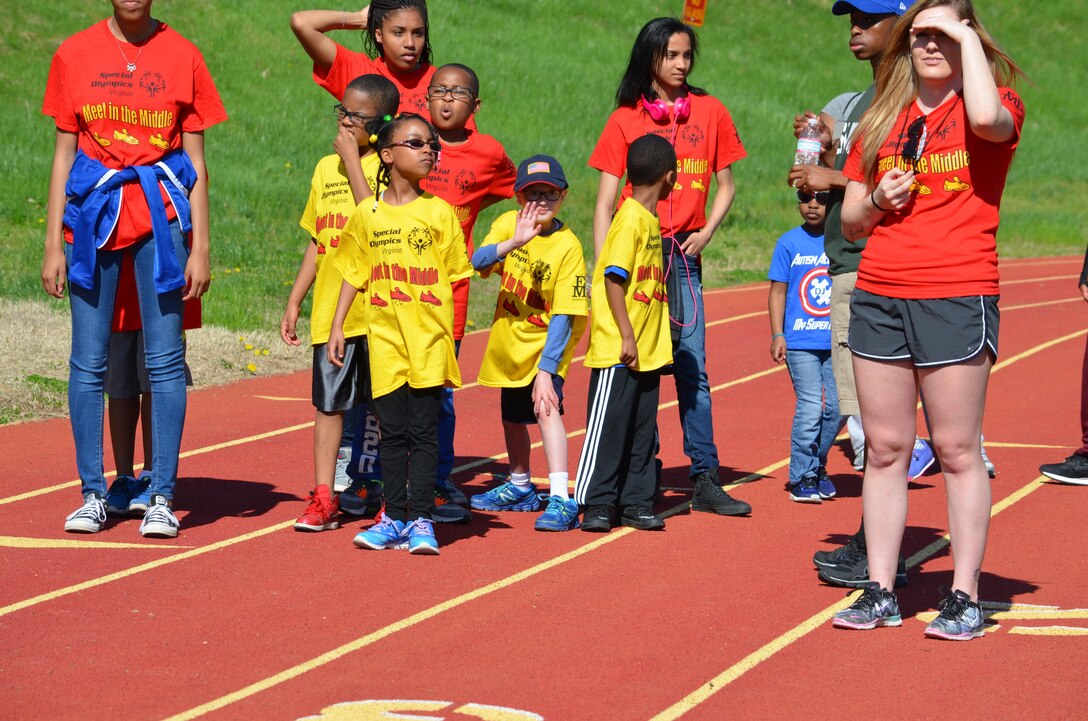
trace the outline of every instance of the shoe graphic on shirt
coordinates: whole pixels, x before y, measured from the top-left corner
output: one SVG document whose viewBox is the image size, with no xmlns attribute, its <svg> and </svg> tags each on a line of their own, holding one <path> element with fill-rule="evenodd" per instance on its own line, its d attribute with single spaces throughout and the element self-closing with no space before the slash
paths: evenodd
<svg viewBox="0 0 1088 721">
<path fill-rule="evenodd" d="M 392 291 L 390 292 L 390 296 L 393 300 L 403 302 L 410 302 L 413 300 L 412 297 L 400 290 L 399 287 L 394 287 Z"/>
<path fill-rule="evenodd" d="M 140 143 L 135 137 L 128 133 L 127 129 L 122 128 L 122 129 L 114 131 L 113 135 L 114 139 L 124 142 L 131 145 L 136 145 Z"/>
<path fill-rule="evenodd" d="M 517 317 L 521 316 L 515 303 L 510 299 L 506 299 L 502 305 L 503 309 L 507 311 L 511 315 Z"/>
<path fill-rule="evenodd" d="M 541 328 L 546 328 L 549 326 L 544 321 L 539 315 L 529 315 L 526 320 L 531 324 Z"/>
<path fill-rule="evenodd" d="M 152 145 L 162 150 L 165 150 L 169 149 L 169 142 L 164 139 L 161 133 L 155 133 L 149 137 L 148 142 Z"/>
<path fill-rule="evenodd" d="M 420 301 L 438 307 L 442 305 L 442 303 L 440 299 L 429 290 L 423 292 L 420 297 Z"/>
<path fill-rule="evenodd" d="M 371 306 L 376 307 L 383 308 L 388 306 L 388 302 L 383 299 L 377 293 L 373 293 L 370 299 Z"/>
<path fill-rule="evenodd" d="M 912 192 L 916 192 L 920 195 L 929 195 L 932 193 L 932 189 L 925 185 L 920 183 L 916 179 L 912 184 L 909 190 Z"/>
<path fill-rule="evenodd" d="M 97 132 L 93 132 L 93 137 L 101 146 L 106 147 L 112 145 L 112 141 L 105 138 L 99 136 Z"/>
<path fill-rule="evenodd" d="M 943 188 L 946 192 L 960 192 L 969 190 L 971 186 L 967 183 L 960 180 L 959 176 L 954 176 L 950 179 L 945 179 Z"/>
<path fill-rule="evenodd" d="M 652 297 L 653 299 L 663 303 L 668 301 L 664 292 L 660 287 L 653 293 Z"/>
<path fill-rule="evenodd" d="M 644 304 L 649 305 L 651 301 L 651 298 L 641 291 L 637 291 L 632 295 L 632 299 L 636 301 Z"/>
</svg>

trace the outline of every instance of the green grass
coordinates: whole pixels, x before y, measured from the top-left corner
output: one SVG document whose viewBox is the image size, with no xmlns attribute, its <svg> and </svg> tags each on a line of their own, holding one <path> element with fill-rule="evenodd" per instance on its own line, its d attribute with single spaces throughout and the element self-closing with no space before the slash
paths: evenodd
<svg viewBox="0 0 1088 721">
<path fill-rule="evenodd" d="M 307 237 L 297 226 L 314 162 L 331 151 L 333 99 L 310 81 L 308 60 L 287 27 L 293 4 L 269 0 L 159 2 L 155 12 L 202 48 L 232 120 L 206 133 L 210 169 L 214 283 L 205 305 L 205 322 L 241 330 L 276 326 Z M 483 87 L 479 127 L 501 139 L 514 161 L 538 151 L 556 155 L 564 164 L 573 189 L 562 214 L 589 247 L 597 174 L 584 165 L 612 106 L 611 99 L 637 29 L 650 17 L 681 10 L 681 0 L 577 3 L 566 0 L 431 1 L 431 27 L 437 62 L 464 62 L 479 71 Z M 868 64 L 856 62 L 847 50 L 847 20 L 830 14 L 831 0 L 712 1 L 700 37 L 702 53 L 692 80 L 723 100 L 732 113 L 750 156 L 734 166 L 738 194 L 733 210 L 705 254 L 708 286 L 763 279 L 776 236 L 799 221 L 784 180 L 792 154 L 791 118 L 801 109 L 816 109 L 838 92 L 863 88 L 870 80 Z M 977 4 L 986 24 L 1035 81 L 1021 89 L 1028 108 L 1028 121 L 1005 196 L 1000 247 L 1005 256 L 1077 254 L 1083 251 L 1088 183 L 1088 105 L 1078 93 L 1087 60 L 1088 10 L 1082 1 L 1023 2 L 1019 0 L 987 0 Z M 110 6 L 103 0 L 72 0 L 47 6 L 13 3 L 0 30 L 0 81 L 9 95 L 1 110 L 8 151 L 0 155 L 0 217 L 7 234 L 5 261 L 0 267 L 0 297 L 41 297 L 38 273 L 54 129 L 39 108 L 52 52 L 63 38 L 105 16 Z M 478 326 L 489 324 L 494 285 L 477 284 L 471 316 Z M 481 215 L 481 231 L 510 204 L 501 204 Z M 340 33 L 337 39 L 354 49 L 362 47 L 357 33 Z"/>
</svg>

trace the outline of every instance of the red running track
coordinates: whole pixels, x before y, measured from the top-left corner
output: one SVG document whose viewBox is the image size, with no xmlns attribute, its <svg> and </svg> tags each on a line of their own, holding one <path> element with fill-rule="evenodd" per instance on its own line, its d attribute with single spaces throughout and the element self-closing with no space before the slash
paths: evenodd
<svg viewBox="0 0 1088 721">
<path fill-rule="evenodd" d="M 64 419 L 0 427 L 0 650 L 0 718 L 159 719 L 619 719 L 834 718 L 871 711 L 893 718 L 1074 718 L 1081 715 L 1080 680 L 1088 655 L 1088 568 L 1081 539 L 1088 489 L 1040 483 L 1037 464 L 1066 456 L 1077 440 L 1077 385 L 1088 315 L 1073 289 L 1079 258 L 1004 261 L 1000 360 L 992 374 L 985 427 L 988 449 L 999 470 L 993 483 L 995 508 L 981 590 L 996 612 L 986 638 L 965 645 L 924 639 L 918 614 L 930 612 L 951 576 L 941 475 L 928 475 L 914 485 L 905 549 L 914 567 L 900 596 L 905 626 L 859 634 L 829 628 L 829 614 L 849 602 L 843 590 L 819 584 L 810 564 L 811 551 L 843 541 L 860 517 L 860 479 L 838 450 L 829 465 L 841 497 L 815 507 L 791 503 L 783 491 L 793 397 L 787 376 L 769 362 L 763 284 L 707 293 L 708 349 L 723 480 L 745 482 L 730 491 L 755 506 L 751 518 L 722 518 L 685 511 L 687 477 L 671 382 L 663 383 L 660 423 L 667 492 L 659 510 L 671 512 L 665 533 L 542 534 L 531 531 L 535 514 L 474 513 L 470 525 L 438 527 L 443 554 L 435 559 L 357 550 L 349 542 L 365 521 L 317 535 L 291 531 L 312 479 L 309 373 L 258 379 L 192 393 L 176 504 L 183 534 L 173 542 L 140 539 L 136 520 L 115 521 L 93 538 L 63 534 L 62 519 L 78 502 L 71 435 Z M 491 472 L 505 469 L 496 390 L 470 385 L 458 392 L 458 481 L 470 494 L 488 487 Z M 588 373 L 577 363 L 567 383 L 567 426 L 573 467 L 581 447 Z M 474 378 L 487 335 L 466 338 L 461 360 L 466 380 Z M 539 449 L 533 467 L 545 468 Z"/>
</svg>

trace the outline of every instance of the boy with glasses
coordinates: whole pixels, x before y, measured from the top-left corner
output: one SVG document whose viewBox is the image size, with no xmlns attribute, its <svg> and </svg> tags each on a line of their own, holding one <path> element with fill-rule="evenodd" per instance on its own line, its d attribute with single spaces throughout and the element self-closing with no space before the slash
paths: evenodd
<svg viewBox="0 0 1088 721">
<path fill-rule="evenodd" d="M 432 123 L 438 132 L 441 148 L 440 159 L 433 170 L 420 184 L 421 188 L 453 205 L 463 232 L 470 258 L 473 251 L 473 229 L 479 214 L 482 210 L 513 195 L 515 169 L 501 143 L 491 136 L 478 132 L 471 121 L 481 104 L 479 96 L 480 84 L 476 73 L 466 66 L 454 63 L 442 66 L 435 71 L 427 89 L 428 109 Z M 439 421 L 439 457 L 436 484 L 436 505 L 431 514 L 434 521 L 463 523 L 469 521 L 468 500 L 450 479 L 454 458 L 455 413 L 452 389 L 445 388 Z M 453 339 L 458 350 L 465 331 L 469 298 L 469 279 L 453 283 L 454 313 Z"/>
</svg>

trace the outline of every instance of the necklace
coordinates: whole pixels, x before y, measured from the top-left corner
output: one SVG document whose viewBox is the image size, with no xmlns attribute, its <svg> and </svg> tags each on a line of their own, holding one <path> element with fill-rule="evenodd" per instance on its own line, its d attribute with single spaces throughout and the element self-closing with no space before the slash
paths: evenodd
<svg viewBox="0 0 1088 721">
<path fill-rule="evenodd" d="M 140 47 L 135 59 L 130 61 L 120 45 L 120 43 L 116 36 L 111 31 L 111 36 L 113 36 L 116 45 L 126 64 L 126 71 L 132 73 L 136 71 L 138 61 L 146 44 Z M 151 32 L 142 40 L 146 41 L 153 33 L 157 26 L 153 21 Z"/>
</svg>

